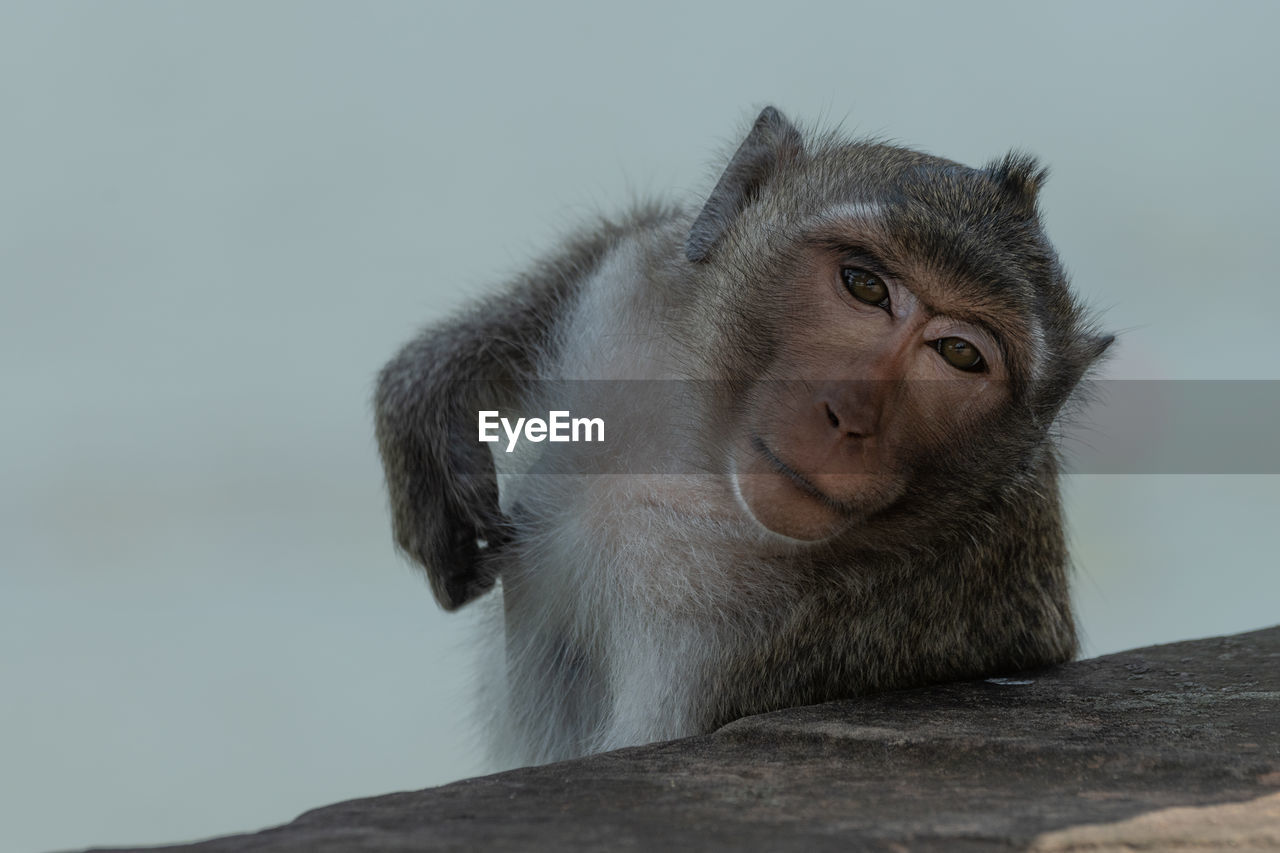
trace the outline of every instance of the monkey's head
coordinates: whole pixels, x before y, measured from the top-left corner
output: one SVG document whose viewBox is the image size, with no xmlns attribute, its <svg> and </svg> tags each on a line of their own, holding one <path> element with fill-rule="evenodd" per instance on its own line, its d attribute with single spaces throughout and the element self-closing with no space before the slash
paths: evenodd
<svg viewBox="0 0 1280 853">
<path fill-rule="evenodd" d="M 899 540 L 914 518 L 928 521 L 930 534 L 954 517 L 959 527 L 1020 485 L 1032 487 L 1043 466 L 1055 464 L 1048 431 L 1082 376 L 1112 341 L 1094 333 L 1042 228 L 1035 198 L 1046 173 L 1030 156 L 1012 154 L 979 169 L 891 145 L 805 138 L 773 108 L 763 110 L 692 226 L 685 246 L 705 314 L 722 339 L 715 374 L 728 378 L 718 429 L 725 468 L 745 509 L 767 530 L 799 541 L 854 537 L 873 545 L 878 529 Z"/>
</svg>

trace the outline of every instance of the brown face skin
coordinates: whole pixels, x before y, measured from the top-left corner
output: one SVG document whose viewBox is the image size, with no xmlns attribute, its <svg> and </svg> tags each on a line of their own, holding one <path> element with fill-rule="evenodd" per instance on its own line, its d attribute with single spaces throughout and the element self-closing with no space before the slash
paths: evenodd
<svg viewBox="0 0 1280 853">
<path fill-rule="evenodd" d="M 755 384 L 730 448 L 730 466 L 739 498 L 756 521 L 774 533 L 797 540 L 816 541 L 831 538 L 893 504 L 909 490 L 913 460 L 954 451 L 977 422 L 1008 399 L 1006 358 L 994 332 L 963 304 L 944 304 L 930 295 L 958 292 L 930 271 L 894 264 L 891 244 L 864 230 L 839 246 L 813 241 L 806 245 L 794 279 L 781 284 L 780 351 L 765 375 Z"/>
</svg>

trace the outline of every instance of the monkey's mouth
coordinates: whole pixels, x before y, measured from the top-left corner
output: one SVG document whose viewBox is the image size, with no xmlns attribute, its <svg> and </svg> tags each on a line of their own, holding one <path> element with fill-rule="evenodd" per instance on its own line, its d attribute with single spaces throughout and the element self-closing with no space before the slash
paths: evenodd
<svg viewBox="0 0 1280 853">
<path fill-rule="evenodd" d="M 774 453 L 761 437 L 753 434 L 750 438 L 750 447 L 767 462 L 773 470 L 787 478 L 798 490 L 821 503 L 830 510 L 845 515 L 853 515 L 855 510 L 847 504 L 831 497 L 816 486 L 807 478 L 786 463 Z"/>
<path fill-rule="evenodd" d="M 802 473 L 786 461 L 758 434 L 744 432 L 734 443 L 730 469 L 732 488 L 741 507 L 757 524 L 774 534 L 799 542 L 815 542 L 825 540 L 840 533 L 856 520 L 857 514 L 849 504 L 835 498 L 817 485 L 812 477 Z"/>
</svg>

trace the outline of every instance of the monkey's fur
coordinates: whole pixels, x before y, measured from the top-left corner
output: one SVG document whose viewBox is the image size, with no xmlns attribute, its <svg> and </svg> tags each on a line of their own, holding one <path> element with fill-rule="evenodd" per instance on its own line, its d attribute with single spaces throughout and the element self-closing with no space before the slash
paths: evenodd
<svg viewBox="0 0 1280 853">
<path fill-rule="evenodd" d="M 1059 496 L 1053 426 L 1080 379 L 1111 341 L 1094 333 L 1041 229 L 1035 196 L 1046 173 L 1029 156 L 1012 154 L 979 170 L 896 146 L 803 135 L 774 109 L 765 109 L 700 211 L 652 206 L 595 226 L 467 313 L 425 331 L 384 367 L 376 391 L 377 430 L 400 547 L 425 567 L 438 603 L 450 611 L 499 586 L 490 615 L 504 651 L 493 671 L 494 752 L 503 764 L 543 762 L 632 744 L 708 731 L 743 715 L 892 688 L 1005 673 L 1069 660 L 1076 651 Z M 818 380 L 859 380 L 866 371 L 952 371 L 902 323 L 941 323 L 934 308 L 874 310 L 821 283 L 843 233 L 902 272 L 897 301 L 947 300 L 986 344 L 990 371 L 967 388 L 996 389 L 957 396 L 942 383 L 843 391 Z M 492 447 L 476 440 L 477 410 L 546 412 L 561 405 L 545 379 L 585 379 L 612 432 L 606 472 L 599 456 L 547 451 L 504 480 L 501 503 Z M 793 417 L 815 436 L 825 427 L 808 412 L 820 403 L 834 429 L 831 470 L 792 471 L 766 448 L 766 440 L 803 456 L 813 442 L 788 437 Z M 850 328 L 880 330 L 910 345 L 862 346 L 869 333 L 851 332 L 849 359 L 814 324 L 846 323 L 835 299 L 848 302 Z M 672 396 L 659 402 L 621 390 L 635 380 L 657 380 Z M 897 416 L 879 440 L 883 415 L 927 410 L 940 418 Z M 838 276 L 867 274 L 841 260 Z M 774 521 L 775 493 L 786 506 Z"/>
</svg>

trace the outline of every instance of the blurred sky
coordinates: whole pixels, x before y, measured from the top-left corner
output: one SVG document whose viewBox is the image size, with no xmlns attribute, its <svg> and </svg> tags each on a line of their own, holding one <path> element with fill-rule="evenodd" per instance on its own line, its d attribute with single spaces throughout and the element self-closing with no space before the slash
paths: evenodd
<svg viewBox="0 0 1280 853">
<path fill-rule="evenodd" d="M 466 618 L 439 614 L 422 579 L 393 552 L 368 406 L 374 372 L 416 328 L 516 270 L 575 222 L 651 193 L 695 201 L 713 176 L 710 165 L 768 102 L 800 120 L 886 136 L 976 165 L 1016 145 L 1040 154 L 1055 174 L 1041 196 L 1050 231 L 1081 292 L 1122 335 L 1111 377 L 1277 379 L 1275 245 L 1280 226 L 1279 4 L 1095 3 L 484 4 L 377 2 L 6 2 L 0 6 L 0 729 L 0 850 L 183 840 L 278 823 L 325 802 L 447 782 L 479 770 L 467 732 Z M 1273 534 L 1280 502 L 1278 477 L 1090 474 L 1066 482 L 1078 574 L 1077 597 L 1088 655 L 1156 642 L 1257 628 L 1280 621 L 1280 580 Z"/>
</svg>

